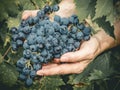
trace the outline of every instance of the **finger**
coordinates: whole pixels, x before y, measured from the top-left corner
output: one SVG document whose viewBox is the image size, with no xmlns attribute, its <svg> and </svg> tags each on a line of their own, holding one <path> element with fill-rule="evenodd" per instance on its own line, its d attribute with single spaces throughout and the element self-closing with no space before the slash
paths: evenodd
<svg viewBox="0 0 120 90">
<path fill-rule="evenodd" d="M 37 15 L 37 12 L 40 10 L 28 10 L 24 11 L 22 15 L 22 19 L 24 20 L 31 16 L 33 17 Z"/>
<path fill-rule="evenodd" d="M 82 49 L 81 50 L 73 52 L 69 52 L 61 56 L 60 60 L 58 61 L 63 62 L 75 62 L 83 60 L 82 61 L 84 60 L 91 59 L 91 55 L 90 57 L 91 53 L 90 55 L 88 51 L 90 49 L 86 50 Z"/>
<path fill-rule="evenodd" d="M 42 69 L 48 69 L 59 65 L 55 63 L 49 63 L 51 64 L 44 65 L 43 64 Z"/>
<path fill-rule="evenodd" d="M 47 68 L 42 69 L 38 71 L 37 70 L 37 75 L 42 75 L 47 76 L 52 75 L 56 75 L 69 74 L 74 74 L 72 73 L 76 74 L 74 73 L 78 74 L 76 73 L 81 73 L 90 62 L 91 61 L 87 62 L 89 61 L 82 61 L 84 62 L 79 62 L 68 64 L 62 64 Z M 44 67 L 44 66 L 43 65 L 43 67 Z"/>
<path fill-rule="evenodd" d="M 58 58 L 54 58 L 53 62 L 56 63 L 60 63 L 60 59 Z"/>
</svg>

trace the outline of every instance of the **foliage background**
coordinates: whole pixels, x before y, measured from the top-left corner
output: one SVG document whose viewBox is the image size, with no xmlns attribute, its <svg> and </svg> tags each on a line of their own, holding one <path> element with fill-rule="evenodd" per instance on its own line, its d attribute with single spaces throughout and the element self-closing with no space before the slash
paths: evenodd
<svg viewBox="0 0 120 90">
<path fill-rule="evenodd" d="M 33 10 L 42 8 L 47 3 L 52 5 L 60 2 L 60 0 L 0 0 L 0 90 L 120 90 L 120 46 L 114 48 L 106 51 L 101 54 L 91 63 L 88 66 L 81 74 L 65 75 L 41 77 L 37 77 L 32 86 L 30 87 L 26 87 L 23 82 L 22 82 L 17 79 L 18 77 L 18 73 L 15 66 L 16 62 L 22 55 L 22 48 L 17 52 L 12 52 L 10 44 L 11 36 L 10 32 L 10 28 L 14 26 L 18 26 L 20 22 L 22 13 L 25 10 Z M 93 29 L 93 34 L 95 34 L 101 27 L 110 35 L 114 37 L 113 31 L 114 31 L 113 23 L 114 21 L 119 19 L 120 13 L 120 1 L 118 0 L 74 0 L 76 4 L 76 8 L 78 12 L 77 15 L 78 15 L 80 20 L 86 19 Z"/>
</svg>

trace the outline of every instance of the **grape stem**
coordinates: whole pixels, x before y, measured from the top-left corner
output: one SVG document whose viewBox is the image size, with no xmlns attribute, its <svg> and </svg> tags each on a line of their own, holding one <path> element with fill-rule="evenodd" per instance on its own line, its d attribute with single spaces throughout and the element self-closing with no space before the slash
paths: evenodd
<svg viewBox="0 0 120 90">
<path fill-rule="evenodd" d="M 4 54 L 2 58 L 4 59 L 6 55 L 7 55 L 11 48 L 11 47 L 10 45 Z"/>
</svg>

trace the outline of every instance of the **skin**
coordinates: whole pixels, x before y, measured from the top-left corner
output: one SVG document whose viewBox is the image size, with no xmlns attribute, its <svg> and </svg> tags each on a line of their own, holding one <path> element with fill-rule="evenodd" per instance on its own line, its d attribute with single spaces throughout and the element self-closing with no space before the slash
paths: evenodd
<svg viewBox="0 0 120 90">
<path fill-rule="evenodd" d="M 80 73 L 86 68 L 88 64 L 94 60 L 94 58 L 104 51 L 114 47 L 120 44 L 120 20 L 114 23 L 114 35 L 115 33 L 116 40 L 114 39 L 104 32 L 105 31 L 101 29 L 98 33 L 91 37 L 89 41 L 85 41 L 81 44 L 80 49 L 74 52 L 69 52 L 61 56 L 60 58 L 54 59 L 53 63 L 51 63 L 44 65 L 43 66 L 41 70 L 37 71 L 37 75 L 45 76 L 54 75 L 71 74 L 76 74 Z M 75 0 L 69 0 L 69 3 L 68 0 L 64 0 L 58 5 L 60 6 L 60 10 L 54 14 L 60 15 L 62 17 L 68 17 L 75 13 L 75 4 L 72 2 Z M 22 19 L 26 19 L 30 16 L 36 16 L 38 10 L 28 10 L 23 12 Z"/>
</svg>

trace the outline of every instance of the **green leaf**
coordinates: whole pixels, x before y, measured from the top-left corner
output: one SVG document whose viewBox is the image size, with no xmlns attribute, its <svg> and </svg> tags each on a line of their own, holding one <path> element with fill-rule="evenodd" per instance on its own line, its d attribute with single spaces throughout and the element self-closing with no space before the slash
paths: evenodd
<svg viewBox="0 0 120 90">
<path fill-rule="evenodd" d="M 86 69 L 81 73 L 80 74 L 72 75 L 69 76 L 69 81 L 67 82 L 73 84 L 71 85 L 75 84 L 84 83 L 86 85 L 88 83 L 90 83 L 89 76 L 90 76 L 93 71 L 94 73 L 94 69 L 95 69 L 102 72 L 103 74 L 100 73 L 100 77 L 96 78 L 99 79 L 97 78 L 101 79 L 102 76 L 102 79 L 105 78 L 113 73 L 114 73 L 114 71 L 113 67 L 111 63 L 113 63 L 111 61 L 113 60 L 110 59 L 111 57 L 109 50 L 108 52 L 106 52 L 100 55 L 88 65 Z"/>
<path fill-rule="evenodd" d="M 88 76 L 89 81 L 100 79 L 103 79 L 105 76 L 102 71 L 94 69 L 92 73 L 91 71 L 89 78 Z"/>
<path fill-rule="evenodd" d="M 79 87 L 73 86 L 73 90 L 94 90 L 93 84 L 92 86 L 91 84 L 87 86 L 81 86 Z"/>
<path fill-rule="evenodd" d="M 107 15 L 111 14 L 111 12 L 113 9 L 113 0 L 97 0 L 97 2 L 95 8 L 96 8 L 95 13 L 96 11 L 94 19 L 96 19 Z"/>
<path fill-rule="evenodd" d="M 15 68 L 16 67 L 8 63 L 1 63 L 0 66 L 0 84 L 7 86 L 7 87 L 11 87 L 16 84 L 17 79 L 18 77 L 18 73 Z"/>
<path fill-rule="evenodd" d="M 100 18 L 98 18 L 93 22 L 95 22 L 100 26 L 98 27 L 102 27 L 106 33 L 115 38 L 114 33 L 114 27 L 109 24 L 111 23 L 107 21 L 106 23 L 106 17 L 104 16 Z"/>
<path fill-rule="evenodd" d="M 65 85 L 63 81 L 60 76 L 46 76 L 48 77 L 43 77 L 40 81 L 41 86 L 41 90 L 60 90 L 59 86 L 64 85 Z"/>
<path fill-rule="evenodd" d="M 3 57 L 0 53 L 0 65 L 3 61 Z"/>
<path fill-rule="evenodd" d="M 23 10 L 34 10 L 35 8 L 35 7 L 31 2 L 30 0 L 19 0 L 21 5 L 22 7 L 23 5 Z"/>
<path fill-rule="evenodd" d="M 92 18 L 93 18 L 95 14 L 95 10 L 96 0 L 75 0 L 76 5 L 77 13 L 78 16 L 81 21 L 88 17 L 89 14 Z"/>
<path fill-rule="evenodd" d="M 38 7 L 40 8 L 38 9 L 42 9 L 47 3 L 47 0 L 31 0 L 34 1 L 35 5 Z"/>
<path fill-rule="evenodd" d="M 16 27 L 18 27 L 20 23 L 20 20 L 17 18 L 15 18 L 9 17 L 7 23 L 9 28 Z"/>
<path fill-rule="evenodd" d="M 113 14 L 114 14 L 114 11 L 112 9 L 109 15 L 106 15 L 106 21 L 108 21 L 109 22 L 112 27 L 113 25 L 113 21 L 114 23 L 115 18 Z"/>
</svg>

